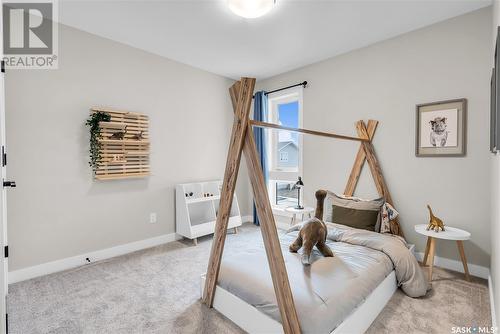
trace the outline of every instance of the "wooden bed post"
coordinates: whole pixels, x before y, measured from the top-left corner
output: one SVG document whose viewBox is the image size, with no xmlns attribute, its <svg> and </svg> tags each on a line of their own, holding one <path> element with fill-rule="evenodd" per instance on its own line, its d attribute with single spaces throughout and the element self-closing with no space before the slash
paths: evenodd
<svg viewBox="0 0 500 334">
<path fill-rule="evenodd" d="M 221 195 L 219 211 L 217 218 L 213 243 L 206 278 L 203 301 L 207 306 L 212 307 L 222 256 L 231 204 L 242 151 L 244 152 L 249 171 L 249 175 L 253 190 L 257 211 L 261 225 L 261 230 L 277 300 L 282 320 L 283 329 L 285 333 L 300 333 L 300 327 L 283 257 L 272 210 L 270 204 L 266 186 L 256 148 L 252 129 L 248 119 L 255 81 L 255 79 L 242 78 L 241 81 L 235 83 L 230 89 L 230 94 L 234 109 L 235 117 Z M 245 113 L 241 116 L 243 105 Z M 242 129 L 244 123 L 246 130 Z M 238 143 L 241 138 L 242 144 Z"/>
<path fill-rule="evenodd" d="M 250 110 L 255 83 L 255 79 L 249 78 L 242 78 L 239 85 L 238 101 L 236 105 L 233 125 L 222 186 L 218 213 L 217 217 L 209 262 L 206 275 L 206 282 L 204 292 L 203 301 L 207 306 L 212 307 L 215 290 L 217 282 L 227 231 L 228 222 L 234 194 L 237 177 L 245 135 L 247 131 Z"/>
<path fill-rule="evenodd" d="M 363 145 L 360 145 L 348 181 L 346 187 L 344 191 L 344 195 L 349 196 L 353 196 L 363 167 L 366 159 L 366 155 L 364 150 Z M 369 120 L 367 129 L 370 141 L 372 140 L 378 124 L 378 121 L 373 120 Z"/>
<path fill-rule="evenodd" d="M 358 180 L 365 160 L 367 161 L 379 195 L 384 197 L 389 204 L 393 205 L 393 201 L 384 178 L 380 165 L 376 157 L 372 141 L 378 122 L 373 120 L 368 120 L 368 129 L 363 120 L 361 120 L 356 123 L 357 132 L 359 137 L 368 140 L 363 142 L 362 141 L 354 164 L 344 193 L 348 196 L 352 196 L 354 192 Z M 392 234 L 404 236 L 402 229 L 401 229 L 397 218 L 390 222 L 391 224 L 390 228 Z"/>
<path fill-rule="evenodd" d="M 260 162 L 256 148 L 255 141 L 251 125 L 249 123 L 245 139 L 243 150 L 253 191 L 257 214 L 260 222 L 261 230 L 269 266 L 272 278 L 274 290 L 276 295 L 285 334 L 286 333 L 300 333 L 300 326 L 289 282 L 275 222 Z M 239 84 L 235 84 L 230 89 L 230 96 L 234 107 L 237 103 Z"/>
</svg>

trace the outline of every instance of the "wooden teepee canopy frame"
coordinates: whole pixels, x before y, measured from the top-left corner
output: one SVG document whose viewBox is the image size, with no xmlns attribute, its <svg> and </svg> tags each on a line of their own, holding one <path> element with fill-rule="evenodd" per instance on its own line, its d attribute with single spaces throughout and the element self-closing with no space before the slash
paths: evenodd
<svg viewBox="0 0 500 334">
<path fill-rule="evenodd" d="M 375 132 L 378 122 L 370 119 L 367 125 L 362 120 L 356 123 L 358 137 L 354 137 L 298 128 L 291 128 L 269 123 L 249 120 L 251 103 L 255 85 L 255 78 L 243 78 L 235 83 L 229 89 L 234 111 L 234 120 L 221 193 L 219 208 L 209 262 L 207 270 L 203 301 L 207 306 L 212 307 L 219 273 L 226 236 L 228 223 L 242 152 L 245 156 L 254 196 L 255 205 L 261 226 L 261 230 L 283 327 L 285 333 L 300 333 L 300 326 L 279 241 L 275 222 L 253 135 L 252 126 L 271 128 L 346 140 L 359 141 L 361 144 L 344 192 L 345 195 L 353 196 L 364 162 L 367 160 L 379 194 L 392 204 L 392 200 L 386 184 L 371 141 Z M 391 226 L 391 232 L 402 236 L 402 232 L 397 221 L 392 221 Z"/>
</svg>

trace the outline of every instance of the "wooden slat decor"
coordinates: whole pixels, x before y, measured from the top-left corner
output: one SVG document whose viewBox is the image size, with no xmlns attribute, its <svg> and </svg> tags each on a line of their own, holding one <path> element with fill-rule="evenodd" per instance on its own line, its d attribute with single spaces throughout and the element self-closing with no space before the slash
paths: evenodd
<svg viewBox="0 0 500 334">
<path fill-rule="evenodd" d="M 149 123 L 148 116 L 142 113 L 112 110 L 103 108 L 92 108 L 90 113 L 103 112 L 111 116 L 110 122 L 100 122 L 101 136 L 99 140 L 101 147 L 101 159 L 95 171 L 95 178 L 99 180 L 112 180 L 128 178 L 146 177 L 150 175 L 149 152 L 150 148 L 149 133 Z M 123 139 L 112 139 L 113 134 L 126 131 Z"/>
</svg>

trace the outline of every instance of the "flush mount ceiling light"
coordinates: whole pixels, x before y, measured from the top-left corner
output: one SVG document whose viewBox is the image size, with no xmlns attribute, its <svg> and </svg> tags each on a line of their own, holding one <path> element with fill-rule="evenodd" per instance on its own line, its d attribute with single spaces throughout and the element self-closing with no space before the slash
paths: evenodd
<svg viewBox="0 0 500 334">
<path fill-rule="evenodd" d="M 227 0 L 228 5 L 231 11 L 235 14 L 245 18 L 256 18 L 264 15 L 270 11 L 274 6 L 277 0 Z"/>
</svg>

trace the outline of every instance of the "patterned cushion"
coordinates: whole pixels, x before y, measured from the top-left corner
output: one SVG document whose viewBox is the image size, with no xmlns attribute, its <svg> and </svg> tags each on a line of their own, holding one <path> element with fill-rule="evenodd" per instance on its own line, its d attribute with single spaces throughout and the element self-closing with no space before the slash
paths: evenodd
<svg viewBox="0 0 500 334">
<path fill-rule="evenodd" d="M 380 231 L 378 232 L 383 233 L 391 233 L 390 228 L 390 221 L 391 221 L 396 218 L 399 214 L 389 203 L 385 202 L 381 209 Z"/>
</svg>

